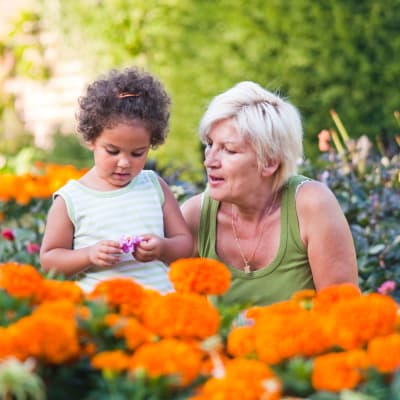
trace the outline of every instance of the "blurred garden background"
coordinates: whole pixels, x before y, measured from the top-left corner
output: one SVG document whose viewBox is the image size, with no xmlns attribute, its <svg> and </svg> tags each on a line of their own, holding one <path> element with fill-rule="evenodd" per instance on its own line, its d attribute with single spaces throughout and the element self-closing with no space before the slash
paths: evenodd
<svg viewBox="0 0 400 400">
<path fill-rule="evenodd" d="M 28 260 L 37 265 L 37 251 L 30 244 L 39 244 L 52 191 L 70 177 L 77 176 L 92 162 L 90 153 L 81 146 L 74 132 L 74 115 L 78 98 L 87 82 L 112 68 L 139 65 L 162 79 L 172 97 L 171 126 L 166 144 L 151 153 L 149 167 L 157 170 L 173 187 L 180 201 L 201 190 L 205 185 L 202 164 L 202 151 L 197 135 L 198 122 L 211 98 L 241 80 L 253 80 L 272 90 L 278 91 L 299 107 L 303 117 L 305 133 L 305 158 L 299 171 L 329 184 L 337 196 L 351 225 L 358 252 L 361 285 L 364 290 L 376 290 L 387 281 L 400 282 L 400 200 L 399 195 L 400 101 L 400 0 L 365 1 L 255 0 L 249 1 L 151 0 L 86 0 L 76 1 L 44 0 L 16 0 L 11 3 L 3 0 L 1 4 L 0 59 L 0 205 L 2 229 L 10 229 L 15 241 L 3 233 L 0 243 L 0 259 Z M 400 293 L 400 288 L 394 288 L 393 295 Z"/>
<path fill-rule="evenodd" d="M 202 166 L 202 151 L 197 134 L 198 122 L 211 98 L 242 80 L 253 80 L 285 96 L 301 110 L 304 124 L 305 156 L 299 171 L 328 185 L 336 195 L 349 222 L 356 246 L 362 298 L 346 287 L 334 288 L 326 294 L 302 294 L 292 303 L 266 311 L 266 323 L 256 335 L 250 326 L 232 336 L 239 358 L 251 349 L 249 337 L 254 334 L 264 350 L 295 343 L 275 365 L 281 384 L 273 379 L 269 400 L 278 399 L 282 384 L 284 393 L 319 400 L 400 400 L 400 377 L 398 358 L 400 351 L 399 317 L 400 279 L 400 0 L 212 0 L 0 0 L 0 289 L 0 394 L 4 398 L 45 399 L 45 385 L 49 399 L 94 398 L 170 399 L 170 371 L 158 370 L 158 366 L 187 371 L 198 352 L 193 353 L 192 339 L 200 341 L 209 369 L 222 345 L 227 346 L 226 310 L 221 311 L 221 327 L 216 322 L 215 310 L 192 312 L 210 306 L 201 300 L 176 298 L 164 312 L 154 305 L 156 319 L 147 305 L 152 296 L 133 286 L 114 291 L 112 282 L 105 284 L 109 305 L 86 299 L 71 282 L 41 273 L 38 256 L 51 194 L 68 180 L 80 177 L 92 163 L 91 154 L 81 146 L 74 132 L 76 103 L 86 84 L 108 70 L 137 64 L 161 78 L 172 98 L 171 125 L 166 144 L 151 152 L 149 165 L 167 180 L 180 202 L 203 189 L 206 184 Z M 128 361 L 119 351 L 128 347 L 133 354 L 146 335 L 135 319 L 141 308 L 149 309 L 148 322 L 163 327 L 175 327 L 178 341 L 153 329 L 149 361 L 155 360 L 156 378 L 139 371 L 129 375 L 126 371 Z M 248 389 L 256 389 L 254 376 L 273 377 L 266 367 L 248 359 L 238 362 L 225 386 L 235 394 L 224 398 L 259 399 L 257 392 L 252 398 Z M 310 375 L 318 370 L 312 357 L 321 350 L 309 348 L 325 329 L 336 341 L 333 356 L 319 367 L 328 380 L 318 386 Z M 216 265 L 192 260 L 178 275 L 183 282 L 200 267 L 206 282 L 215 282 Z M 185 399 L 204 378 L 199 361 L 191 382 L 176 390 L 176 380 L 172 380 L 176 400 Z M 215 386 L 208 395 L 206 391 L 196 400 L 224 392 L 225 387 Z M 278 326 L 273 347 L 265 331 Z M 96 354 L 100 356 L 95 372 L 88 359 Z M 369 365 L 357 350 L 368 348 Z M 11 354 L 19 357 L 19 362 L 2 358 Z M 215 328 L 204 333 L 209 327 L 210 314 Z M 231 310 L 229 324 L 239 309 Z M 332 342 L 323 349 L 330 352 Z M 137 299 L 146 298 L 139 306 Z"/>
</svg>

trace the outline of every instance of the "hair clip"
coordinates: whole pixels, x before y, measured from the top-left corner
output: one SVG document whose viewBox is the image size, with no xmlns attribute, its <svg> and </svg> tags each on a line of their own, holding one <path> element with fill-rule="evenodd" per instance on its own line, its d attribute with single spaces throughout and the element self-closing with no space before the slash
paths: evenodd
<svg viewBox="0 0 400 400">
<path fill-rule="evenodd" d="M 141 96 L 139 94 L 135 93 L 126 92 L 122 92 L 118 94 L 117 97 L 118 98 L 135 97 Z"/>
</svg>

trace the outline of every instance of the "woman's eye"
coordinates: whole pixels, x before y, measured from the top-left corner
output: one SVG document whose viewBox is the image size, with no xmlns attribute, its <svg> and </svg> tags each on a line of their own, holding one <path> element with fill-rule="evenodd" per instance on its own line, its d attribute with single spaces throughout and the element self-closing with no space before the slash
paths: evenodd
<svg viewBox="0 0 400 400">
<path fill-rule="evenodd" d="M 235 150 L 227 148 L 225 148 L 225 151 L 229 154 L 234 154 L 237 152 Z"/>
</svg>

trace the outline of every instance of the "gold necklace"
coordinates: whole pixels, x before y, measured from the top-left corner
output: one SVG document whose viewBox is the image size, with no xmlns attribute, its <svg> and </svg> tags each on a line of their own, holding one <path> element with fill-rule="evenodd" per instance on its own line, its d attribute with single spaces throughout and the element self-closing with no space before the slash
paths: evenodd
<svg viewBox="0 0 400 400">
<path fill-rule="evenodd" d="M 232 203 L 231 210 L 231 222 L 233 235 L 239 252 L 244 264 L 243 269 L 245 273 L 250 273 L 252 268 L 250 263 L 253 259 L 258 249 L 262 239 L 265 229 L 266 225 L 265 221 L 262 230 L 257 243 L 250 258 L 248 260 L 243 251 L 240 245 L 240 242 L 237 233 L 236 226 L 237 214 L 234 218 L 233 205 Z M 277 197 L 277 192 L 275 192 L 274 196 L 266 214 L 265 214 L 267 218 L 270 214 Z"/>
</svg>

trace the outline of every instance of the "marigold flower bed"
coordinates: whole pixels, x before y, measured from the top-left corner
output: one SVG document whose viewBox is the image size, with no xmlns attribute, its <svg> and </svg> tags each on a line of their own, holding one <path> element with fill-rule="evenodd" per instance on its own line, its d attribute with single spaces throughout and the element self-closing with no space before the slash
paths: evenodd
<svg viewBox="0 0 400 400">
<path fill-rule="evenodd" d="M 352 285 L 336 285 L 318 292 L 310 291 L 297 292 L 291 300 L 264 307 L 250 307 L 238 314 L 209 300 L 208 295 L 218 296 L 229 288 L 230 274 L 224 265 L 214 260 L 195 258 L 179 260 L 171 265 L 170 278 L 177 292 L 161 295 L 130 280 L 118 278 L 100 283 L 91 293 L 83 293 L 75 282 L 47 279 L 31 265 L 9 262 L 0 265 L 0 393 L 8 397 L 24 389 L 33 398 L 53 398 L 108 399 L 113 397 L 135 399 L 172 399 L 211 400 L 216 399 L 267 400 L 282 399 L 292 396 L 338 399 L 345 393 L 350 398 L 364 394 L 364 398 L 389 399 L 399 385 L 400 343 L 398 304 L 390 297 L 379 293 L 363 294 Z M 3 380 L 7 369 L 15 372 L 15 361 L 21 374 L 15 373 L 14 385 L 5 386 Z M 228 330 L 222 329 L 228 320 Z"/>
</svg>

